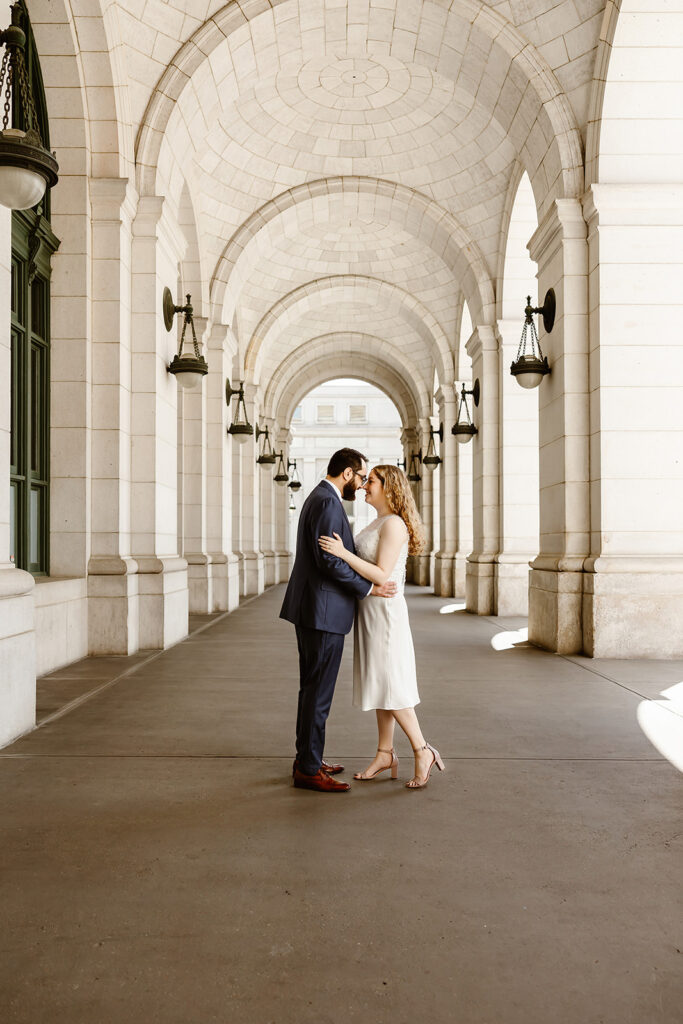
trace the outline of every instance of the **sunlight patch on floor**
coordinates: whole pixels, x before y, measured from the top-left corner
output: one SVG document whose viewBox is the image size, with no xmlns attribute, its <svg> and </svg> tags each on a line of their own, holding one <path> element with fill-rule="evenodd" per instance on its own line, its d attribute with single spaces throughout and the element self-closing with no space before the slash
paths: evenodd
<svg viewBox="0 0 683 1024">
<path fill-rule="evenodd" d="M 528 628 L 525 627 L 518 630 L 504 631 L 496 634 L 490 641 L 494 650 L 499 651 L 511 649 L 517 644 L 522 643 L 526 643 L 528 639 Z"/>
<path fill-rule="evenodd" d="M 637 712 L 638 723 L 650 742 L 674 767 L 683 773 L 683 681 L 668 688 L 661 693 L 662 700 L 645 700 L 639 706 Z"/>
</svg>

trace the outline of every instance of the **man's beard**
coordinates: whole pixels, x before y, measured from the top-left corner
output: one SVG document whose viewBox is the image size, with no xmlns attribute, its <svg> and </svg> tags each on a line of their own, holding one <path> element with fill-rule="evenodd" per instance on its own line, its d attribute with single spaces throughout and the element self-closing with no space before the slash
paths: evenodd
<svg viewBox="0 0 683 1024">
<path fill-rule="evenodd" d="M 355 480 L 352 478 L 351 480 L 344 483 L 342 490 L 342 496 L 344 500 L 349 501 L 354 501 L 356 494 Z"/>
</svg>

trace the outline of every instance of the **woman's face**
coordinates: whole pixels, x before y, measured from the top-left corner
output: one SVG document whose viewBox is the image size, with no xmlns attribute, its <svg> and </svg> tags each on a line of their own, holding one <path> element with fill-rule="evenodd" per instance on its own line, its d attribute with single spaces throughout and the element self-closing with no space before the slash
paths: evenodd
<svg viewBox="0 0 683 1024">
<path fill-rule="evenodd" d="M 377 507 L 378 503 L 380 503 L 383 495 L 384 488 L 382 483 L 373 470 L 369 475 L 365 487 L 366 497 L 365 502 L 373 507 Z"/>
</svg>

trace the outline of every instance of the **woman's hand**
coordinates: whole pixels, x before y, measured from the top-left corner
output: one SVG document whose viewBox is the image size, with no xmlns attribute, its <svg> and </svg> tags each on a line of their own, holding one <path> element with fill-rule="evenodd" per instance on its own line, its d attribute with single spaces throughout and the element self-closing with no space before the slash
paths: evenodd
<svg viewBox="0 0 683 1024">
<path fill-rule="evenodd" d="M 333 537 L 325 536 L 321 536 L 318 541 L 321 548 L 327 553 L 344 560 L 348 553 L 339 534 L 334 533 Z"/>
</svg>

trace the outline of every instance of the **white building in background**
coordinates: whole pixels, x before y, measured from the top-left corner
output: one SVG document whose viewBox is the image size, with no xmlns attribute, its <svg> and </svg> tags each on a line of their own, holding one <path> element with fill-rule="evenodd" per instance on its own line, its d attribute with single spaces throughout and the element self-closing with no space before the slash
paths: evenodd
<svg viewBox="0 0 683 1024">
<path fill-rule="evenodd" d="M 400 436 L 402 427 L 400 416 L 393 402 L 379 389 L 363 381 L 352 379 L 338 379 L 323 384 L 311 391 L 294 410 L 291 429 L 293 437 L 290 447 L 290 459 L 296 461 L 302 488 L 290 501 L 290 520 L 289 549 L 294 552 L 299 513 L 304 499 L 326 474 L 329 459 L 333 452 L 343 447 L 355 448 L 367 456 L 369 466 L 385 463 L 395 464 L 404 457 Z M 358 532 L 374 518 L 375 512 L 364 502 L 364 492 L 359 492 L 356 502 L 344 502 L 354 534 Z"/>
</svg>

